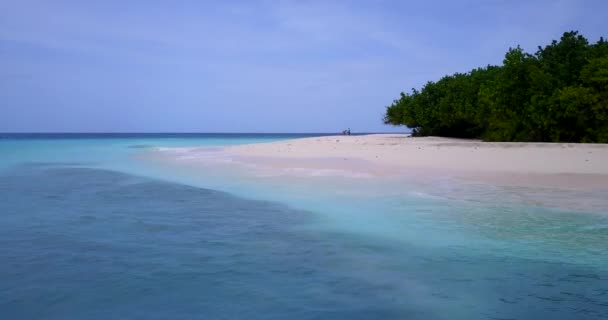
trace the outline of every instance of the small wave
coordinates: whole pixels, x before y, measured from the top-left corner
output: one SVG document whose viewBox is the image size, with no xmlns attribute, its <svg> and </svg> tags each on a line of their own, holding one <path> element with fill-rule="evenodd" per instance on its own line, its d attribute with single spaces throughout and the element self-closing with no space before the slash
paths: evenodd
<svg viewBox="0 0 608 320">
<path fill-rule="evenodd" d="M 150 148 L 154 147 L 151 145 L 142 144 L 140 145 L 129 145 L 128 148 L 137 149 L 141 149 Z"/>
<path fill-rule="evenodd" d="M 581 229 L 585 231 L 599 231 L 608 230 L 608 224 L 601 224 L 597 225 L 590 225 L 582 227 Z"/>
<path fill-rule="evenodd" d="M 282 170 L 285 171 L 283 172 L 299 175 L 318 177 L 338 176 L 354 178 L 367 178 L 372 176 L 370 174 L 354 172 L 345 170 L 331 169 L 321 169 L 299 168 L 290 168 Z"/>
<path fill-rule="evenodd" d="M 409 191 L 408 194 L 415 197 L 427 199 L 444 199 L 442 197 L 418 191 Z"/>
</svg>

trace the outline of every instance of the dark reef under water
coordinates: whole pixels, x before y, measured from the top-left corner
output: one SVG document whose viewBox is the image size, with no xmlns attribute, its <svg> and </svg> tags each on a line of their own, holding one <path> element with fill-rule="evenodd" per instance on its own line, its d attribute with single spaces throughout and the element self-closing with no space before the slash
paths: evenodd
<svg viewBox="0 0 608 320">
<path fill-rule="evenodd" d="M 75 166 L 39 163 L 18 166 L 0 174 L 0 319 L 373 319 L 608 319 L 608 276 L 605 272 L 575 265 L 536 260 L 509 258 L 452 248 L 425 249 L 410 245 L 356 235 L 315 229 L 315 215 L 276 203 L 241 199 L 225 193 L 128 175 L 116 172 Z"/>
</svg>

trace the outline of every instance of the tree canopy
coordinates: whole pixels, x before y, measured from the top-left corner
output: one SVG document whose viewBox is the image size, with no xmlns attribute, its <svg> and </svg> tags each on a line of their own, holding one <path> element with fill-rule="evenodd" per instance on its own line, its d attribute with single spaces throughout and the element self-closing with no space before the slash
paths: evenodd
<svg viewBox="0 0 608 320">
<path fill-rule="evenodd" d="M 509 49 L 501 66 L 488 66 L 467 72 L 444 76 L 436 82 L 430 81 L 419 90 L 413 89 L 408 93 L 403 93 L 385 110 L 384 123 L 395 125 L 405 125 L 411 128 L 414 135 L 432 135 L 468 138 L 480 138 L 489 141 L 597 142 L 608 143 L 608 42 L 602 38 L 593 45 L 576 31 L 565 32 L 560 40 L 539 48 L 535 54 L 527 53 L 519 47 Z"/>
</svg>

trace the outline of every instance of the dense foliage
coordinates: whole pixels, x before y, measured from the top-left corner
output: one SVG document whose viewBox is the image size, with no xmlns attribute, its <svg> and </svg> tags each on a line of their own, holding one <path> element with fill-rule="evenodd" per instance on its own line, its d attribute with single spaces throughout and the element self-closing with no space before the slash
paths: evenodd
<svg viewBox="0 0 608 320">
<path fill-rule="evenodd" d="M 489 66 L 462 73 L 446 76 L 435 82 L 429 82 L 420 90 L 412 89 L 411 93 L 404 93 L 387 108 L 384 120 L 386 124 L 409 126 L 415 135 L 432 135 L 481 139 L 494 141 L 608 142 L 608 42 L 601 38 L 596 44 L 591 44 L 577 32 L 566 32 L 558 42 L 554 40 L 549 46 L 539 47 L 535 54 L 526 53 L 520 47 L 509 49 L 501 66 Z"/>
</svg>

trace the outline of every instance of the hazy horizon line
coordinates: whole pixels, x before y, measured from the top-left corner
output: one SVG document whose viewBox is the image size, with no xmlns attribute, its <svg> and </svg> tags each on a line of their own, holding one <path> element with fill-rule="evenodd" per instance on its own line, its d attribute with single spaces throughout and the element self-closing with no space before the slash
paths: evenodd
<svg viewBox="0 0 608 320">
<path fill-rule="evenodd" d="M 182 131 L 184 132 L 176 131 L 114 131 L 116 132 L 108 131 L 68 131 L 64 132 L 58 131 L 24 131 L 22 132 L 0 132 L 0 135 L 7 134 L 340 134 L 340 131 L 330 132 L 318 132 L 314 131 L 306 132 L 264 132 L 228 131 L 205 132 L 203 131 Z M 354 134 L 393 134 L 397 132 L 379 131 L 363 131 L 359 132 L 355 131 Z"/>
</svg>

